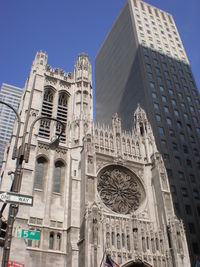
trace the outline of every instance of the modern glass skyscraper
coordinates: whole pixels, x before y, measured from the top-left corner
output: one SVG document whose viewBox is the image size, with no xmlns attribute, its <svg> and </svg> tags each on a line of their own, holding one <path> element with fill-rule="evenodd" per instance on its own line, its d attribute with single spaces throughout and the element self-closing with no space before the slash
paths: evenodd
<svg viewBox="0 0 200 267">
<path fill-rule="evenodd" d="M 131 130 L 131 123 L 133 119 L 133 112 L 139 103 L 145 110 L 151 123 L 158 147 L 163 156 L 167 170 L 175 209 L 178 217 L 184 220 L 191 258 L 194 262 L 196 257 L 200 252 L 200 96 L 193 77 L 190 65 L 172 15 L 140 0 L 128 0 L 105 39 L 96 57 L 95 64 L 96 113 L 97 121 L 101 123 L 108 123 L 110 117 L 117 111 L 122 120 L 122 125 L 126 130 Z"/>
<path fill-rule="evenodd" d="M 13 129 L 15 118 L 16 116 L 14 112 L 8 107 L 4 105 L 0 104 L 0 145 L 1 143 L 0 150 L 0 170 L 1 168 L 4 155 L 4 151 L 7 144 L 9 144 Z M 3 83 L 0 92 L 0 100 L 10 104 L 17 110 L 19 105 L 21 96 L 23 91 L 22 89 L 14 86 Z"/>
</svg>

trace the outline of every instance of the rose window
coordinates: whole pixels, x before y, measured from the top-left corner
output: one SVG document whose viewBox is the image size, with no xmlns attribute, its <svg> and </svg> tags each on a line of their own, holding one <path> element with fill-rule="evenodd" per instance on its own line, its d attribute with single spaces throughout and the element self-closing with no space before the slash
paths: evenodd
<svg viewBox="0 0 200 267">
<path fill-rule="evenodd" d="M 103 169 L 98 176 L 98 182 L 97 189 L 101 198 L 105 205 L 115 212 L 124 214 L 128 214 L 138 209 L 138 208 L 145 198 L 145 194 L 143 186 L 138 177 L 132 172 L 123 166 L 112 165 Z"/>
</svg>

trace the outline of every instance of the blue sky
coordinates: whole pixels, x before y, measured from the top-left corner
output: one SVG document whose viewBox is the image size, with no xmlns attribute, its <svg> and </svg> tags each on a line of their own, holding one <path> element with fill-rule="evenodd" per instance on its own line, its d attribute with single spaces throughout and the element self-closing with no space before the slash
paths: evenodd
<svg viewBox="0 0 200 267">
<path fill-rule="evenodd" d="M 95 0 L 75 0 L 71 1 L 63 0 L 36 0 L 32 1 L 22 0 L 18 1 L 8 0 L 0 0 L 0 86 L 3 82 L 22 87 L 23 87 L 29 74 L 30 68 L 36 52 L 40 50 L 46 51 L 48 55 L 48 64 L 54 67 L 59 67 L 67 71 L 72 71 L 75 60 L 78 54 L 82 52 L 88 53 L 94 70 L 94 59 L 98 50 L 113 22 L 126 0 L 103 0 L 99 1 Z M 200 0 L 145 0 L 149 3 L 173 14 L 189 59 L 191 64 L 192 70 L 199 88 L 200 89 L 200 21 L 200 17 L 199 13 L 200 7 Z"/>
</svg>

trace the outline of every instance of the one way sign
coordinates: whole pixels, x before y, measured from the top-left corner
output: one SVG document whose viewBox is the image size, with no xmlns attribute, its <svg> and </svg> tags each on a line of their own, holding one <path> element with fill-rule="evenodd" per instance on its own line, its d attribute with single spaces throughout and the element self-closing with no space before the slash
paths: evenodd
<svg viewBox="0 0 200 267">
<path fill-rule="evenodd" d="M 0 191 L 0 201 L 7 202 L 5 203 L 19 204 L 32 206 L 33 204 L 33 197 L 28 195 L 24 195 L 12 192 L 4 192 Z"/>
</svg>

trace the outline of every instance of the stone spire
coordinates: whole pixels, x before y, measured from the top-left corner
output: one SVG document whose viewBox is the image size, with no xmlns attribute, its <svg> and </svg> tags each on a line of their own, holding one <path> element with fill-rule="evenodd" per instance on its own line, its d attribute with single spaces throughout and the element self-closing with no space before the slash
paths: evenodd
<svg viewBox="0 0 200 267">
<path fill-rule="evenodd" d="M 37 71 L 41 72 L 40 71 L 44 72 L 46 67 L 47 63 L 48 56 L 46 52 L 40 51 L 38 52 L 37 52 L 34 60 L 32 64 L 32 68 L 31 68 L 33 72 L 35 71 L 39 72 Z"/>
<path fill-rule="evenodd" d="M 147 118 L 145 111 L 141 108 L 140 104 L 138 104 L 138 106 L 134 114 L 134 123 L 133 132 L 138 135 L 146 136 L 148 134 L 152 134 L 152 131 L 151 126 Z"/>
<path fill-rule="evenodd" d="M 84 53 L 83 53 L 79 55 L 74 66 L 74 73 L 75 81 L 79 81 L 83 80 L 87 81 L 91 83 L 92 81 L 91 66 L 88 55 Z"/>
</svg>

